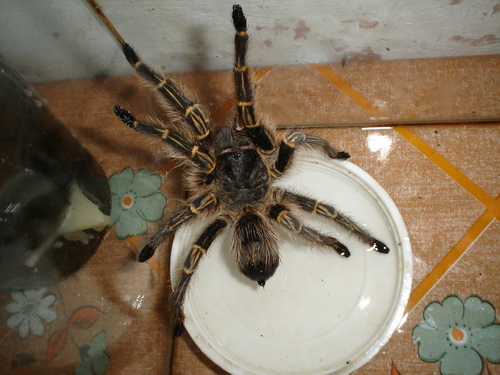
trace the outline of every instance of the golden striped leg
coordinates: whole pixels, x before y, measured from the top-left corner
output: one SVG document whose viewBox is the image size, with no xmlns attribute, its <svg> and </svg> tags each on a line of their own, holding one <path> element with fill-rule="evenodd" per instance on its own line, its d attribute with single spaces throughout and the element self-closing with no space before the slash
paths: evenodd
<svg viewBox="0 0 500 375">
<path fill-rule="evenodd" d="M 342 256 L 349 257 L 350 253 L 346 246 L 333 237 L 322 234 L 316 230 L 305 225 L 293 215 L 290 212 L 289 208 L 281 204 L 277 204 L 270 207 L 269 214 L 277 223 L 289 231 L 299 236 L 307 241 L 316 245 L 326 246 L 331 248 L 338 252 Z"/>
<path fill-rule="evenodd" d="M 118 118 L 128 126 L 133 129 L 142 134 L 159 137 L 178 151 L 198 165 L 207 175 L 213 172 L 215 168 L 215 164 L 214 160 L 203 147 L 189 143 L 177 133 L 171 130 L 163 128 L 153 124 L 136 120 L 129 111 L 119 106 L 115 106 L 114 111 Z"/>
<path fill-rule="evenodd" d="M 209 118 L 203 107 L 184 94 L 173 80 L 156 72 L 143 62 L 140 59 L 132 47 L 125 43 L 122 47 L 125 56 L 129 62 L 139 75 L 152 84 L 183 117 L 196 133 L 196 136 L 199 141 L 206 140 L 210 133 L 209 128 Z"/>
<path fill-rule="evenodd" d="M 138 257 L 139 262 L 143 262 L 151 258 L 156 250 L 175 229 L 199 215 L 203 212 L 214 208 L 217 204 L 217 199 L 213 194 L 207 193 L 193 200 L 188 207 L 185 208 L 172 215 L 167 221 L 165 226 L 154 234 L 150 239 L 147 245 L 142 250 Z"/>
<path fill-rule="evenodd" d="M 315 200 L 302 195 L 293 193 L 288 191 L 282 190 L 281 192 L 283 200 L 294 204 L 298 206 L 306 212 L 317 214 L 332 220 L 341 226 L 348 232 L 356 237 L 361 241 L 371 247 L 376 251 L 385 254 L 389 253 L 390 249 L 382 242 L 376 239 L 363 229 L 351 219 L 340 212 L 332 206 Z"/>
<path fill-rule="evenodd" d="M 246 19 L 240 5 L 233 5 L 233 23 L 236 31 L 235 40 L 235 53 L 234 74 L 237 96 L 237 110 L 238 114 L 237 119 L 236 130 L 245 132 L 256 146 L 263 151 L 270 151 L 274 149 L 275 145 L 275 140 L 264 124 L 257 120 L 254 111 L 254 97 L 252 85 L 249 79 L 249 72 L 245 60 L 247 49 L 248 39 Z"/>
<path fill-rule="evenodd" d="M 296 131 L 286 135 L 279 147 L 278 156 L 274 167 L 272 171 L 276 177 L 282 175 L 289 167 L 292 161 L 295 151 L 298 146 L 303 146 L 318 150 L 322 152 L 329 157 L 333 159 L 346 159 L 351 156 L 346 152 L 340 151 L 337 150 L 321 137 Z"/>
<path fill-rule="evenodd" d="M 135 51 L 121 36 L 107 17 L 102 11 L 100 7 L 95 0 L 88 0 L 90 4 L 94 9 L 101 20 L 122 47 L 122 50 L 127 60 L 137 73 L 155 87 L 179 113 L 193 129 L 196 134 L 197 139 L 201 141 L 208 140 L 210 133 L 208 116 L 203 107 L 195 102 L 180 90 L 174 81 L 158 73 L 153 70 L 141 60 Z"/>
<path fill-rule="evenodd" d="M 184 262 L 182 273 L 179 281 L 175 287 L 172 297 L 173 308 L 174 312 L 175 325 L 174 334 L 179 337 L 183 330 L 183 319 L 182 308 L 187 290 L 189 284 L 202 256 L 206 254 L 212 243 L 221 232 L 229 224 L 224 218 L 218 218 L 207 227 L 192 246 L 190 251 Z"/>
</svg>

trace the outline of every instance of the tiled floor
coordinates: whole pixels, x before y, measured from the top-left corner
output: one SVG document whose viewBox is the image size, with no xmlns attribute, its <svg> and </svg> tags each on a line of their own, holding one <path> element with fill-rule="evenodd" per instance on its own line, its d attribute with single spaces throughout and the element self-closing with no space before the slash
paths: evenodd
<svg viewBox="0 0 500 375">
<path fill-rule="evenodd" d="M 350 152 L 353 162 L 374 177 L 393 199 L 400 211 L 408 229 L 414 256 L 413 286 L 404 322 L 379 354 L 355 374 L 401 374 L 440 373 L 440 362 L 427 363 L 419 356 L 417 344 L 412 337 L 413 328 L 423 321 L 424 310 L 433 301 L 441 302 L 452 294 L 464 301 L 473 294 L 499 309 L 500 249 L 500 122 L 437 124 L 446 120 L 500 120 L 500 58 L 492 56 L 482 58 L 400 62 L 350 63 L 346 66 L 306 66 L 261 69 L 256 78 L 260 83 L 259 110 L 272 116 L 278 125 L 288 124 L 311 127 L 307 131 L 322 136 L 338 148 Z M 48 291 L 58 297 L 54 306 L 61 319 L 47 324 L 45 336 L 20 340 L 15 329 L 3 329 L 0 344 L 2 364 L 8 364 L 8 374 L 42 373 L 50 336 L 63 329 L 74 312 L 83 306 L 91 306 L 101 311 L 95 325 L 87 331 L 70 328 L 73 344 L 66 343 L 47 367 L 54 374 L 71 373 L 79 359 L 78 348 L 105 329 L 109 363 L 106 374 L 162 373 L 183 374 L 225 374 L 200 352 L 187 333 L 173 340 L 168 315 L 168 257 L 167 250 L 161 251 L 147 266 L 133 261 L 143 239 L 134 237 L 124 241 L 117 239 L 115 229 L 111 229 L 95 255 L 86 266 L 73 276 Z M 163 174 L 172 167 L 161 150 L 125 127 L 113 116 L 112 107 L 118 104 L 138 113 L 155 111 L 157 107 L 135 77 L 124 77 L 75 82 L 62 82 L 36 85 L 38 92 L 49 101 L 50 107 L 96 158 L 108 176 L 131 166 L 136 172 L 142 168 Z M 180 76 L 180 80 L 194 91 L 217 119 L 222 119 L 232 106 L 226 89 L 206 90 L 205 86 L 217 87 L 218 82 L 230 82 L 226 72 L 207 72 Z M 173 169 L 163 179 L 162 191 L 168 198 L 171 206 L 176 204 L 179 170 Z M 494 348 L 489 361 L 483 358 L 482 374 L 500 373 L 498 348 Z M 19 358 L 20 353 L 29 353 L 36 362 L 12 367 L 13 358 Z M 380 128 L 381 123 L 414 123 L 423 121 L 425 125 L 395 125 Z M 469 82 L 472 67 L 480 71 Z M 360 126 L 331 126 L 339 123 L 343 125 L 364 124 Z"/>
<path fill-rule="evenodd" d="M 449 295 L 457 295 L 464 300 L 471 295 L 476 295 L 498 307 L 500 296 L 496 286 L 500 278 L 498 248 L 500 240 L 500 227 L 498 223 L 500 204 L 498 197 L 500 185 L 499 156 L 500 127 L 496 125 L 428 125 L 424 126 L 397 127 L 385 130 L 352 128 L 314 129 L 314 133 L 319 134 L 354 155 L 352 161 L 376 178 L 394 200 L 404 219 L 409 233 L 414 255 L 413 290 L 410 297 L 406 320 L 390 341 L 372 361 L 355 373 L 360 374 L 390 374 L 392 362 L 402 374 L 410 374 L 438 372 L 438 363 L 427 364 L 420 359 L 417 353 L 417 345 L 412 338 L 412 330 L 423 318 L 423 310 L 431 301 L 441 301 Z M 173 374 L 197 373 L 202 374 L 225 373 L 208 362 L 188 337 L 184 336 L 174 342 Z M 374 135 L 378 137 L 387 137 L 390 141 L 387 150 L 370 151 L 369 144 Z M 488 363 L 490 374 L 500 370 L 496 366 Z M 471 156 L 484 154 L 484 158 Z"/>
</svg>

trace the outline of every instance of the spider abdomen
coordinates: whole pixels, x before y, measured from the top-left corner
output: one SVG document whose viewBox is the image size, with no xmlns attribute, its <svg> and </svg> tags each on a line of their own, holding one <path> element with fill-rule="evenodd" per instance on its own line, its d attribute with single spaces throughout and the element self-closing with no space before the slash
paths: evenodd
<svg viewBox="0 0 500 375">
<path fill-rule="evenodd" d="M 245 207 L 256 207 L 261 205 L 265 202 L 269 192 L 270 184 L 270 178 L 269 169 L 256 149 L 250 146 L 225 150 L 218 155 L 217 162 L 216 172 L 217 190 L 218 197 L 226 206 L 231 211 L 238 211 Z"/>
<path fill-rule="evenodd" d="M 243 215 L 237 219 L 232 228 L 232 232 L 230 248 L 232 252 L 241 273 L 250 279 L 257 282 L 260 286 L 264 286 L 266 282 L 275 272 L 279 264 L 279 238 L 273 227 L 268 220 L 268 219 L 256 210 L 248 209 Z"/>
</svg>

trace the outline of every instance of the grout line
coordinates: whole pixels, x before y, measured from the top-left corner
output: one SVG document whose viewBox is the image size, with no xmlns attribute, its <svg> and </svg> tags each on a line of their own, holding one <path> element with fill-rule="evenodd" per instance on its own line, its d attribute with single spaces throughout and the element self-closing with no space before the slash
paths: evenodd
<svg viewBox="0 0 500 375">
<path fill-rule="evenodd" d="M 356 104 L 360 107 L 368 114 L 374 117 L 379 117 L 381 114 L 378 108 L 373 106 L 371 102 L 367 99 L 360 93 L 357 91 L 339 76 L 330 69 L 323 65 L 319 64 L 308 64 L 315 69 L 332 83 L 347 96 Z"/>
<path fill-rule="evenodd" d="M 453 266 L 470 247 L 481 235 L 495 219 L 494 209 L 488 208 L 456 244 L 426 276 L 411 293 L 404 316 L 410 313 L 415 306 L 420 302 L 435 285 Z M 500 195 L 496 198 L 496 202 L 500 203 Z"/>
<path fill-rule="evenodd" d="M 495 217 L 500 220 L 500 204 L 494 199 L 486 193 L 477 185 L 466 176 L 457 168 L 448 161 L 409 129 L 403 126 L 397 126 L 392 128 L 427 157 L 472 195 L 490 210 L 491 210 Z"/>
</svg>

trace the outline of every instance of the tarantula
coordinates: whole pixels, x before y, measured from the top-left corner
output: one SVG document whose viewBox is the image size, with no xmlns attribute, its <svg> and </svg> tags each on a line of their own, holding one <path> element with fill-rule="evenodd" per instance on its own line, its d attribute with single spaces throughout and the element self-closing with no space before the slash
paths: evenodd
<svg viewBox="0 0 500 375">
<path fill-rule="evenodd" d="M 351 156 L 346 152 L 338 151 L 320 137 L 298 131 L 292 131 L 281 137 L 270 127 L 257 118 L 254 107 L 254 89 L 245 60 L 248 42 L 247 25 L 241 6 L 233 5 L 232 18 L 236 32 L 235 39 L 234 81 L 237 95 L 236 112 L 231 123 L 217 127 L 212 124 L 205 109 L 185 94 L 173 80 L 154 71 L 139 58 L 137 54 L 114 30 L 100 10 L 96 9 L 121 44 L 126 58 L 135 70 L 165 98 L 169 106 L 177 115 L 182 126 L 168 125 L 138 120 L 127 110 L 118 106 L 113 109 L 119 119 L 131 128 L 140 133 L 161 138 L 171 154 L 186 162 L 187 183 L 191 197 L 182 208 L 168 218 L 165 225 L 152 236 L 139 255 L 139 261 L 143 262 L 150 258 L 161 243 L 182 224 L 186 223 L 196 217 L 212 217 L 211 221 L 193 244 L 185 261 L 180 280 L 175 286 L 172 298 L 176 326 L 175 333 L 181 335 L 183 324 L 182 305 L 191 279 L 201 259 L 217 236 L 225 229 L 231 230 L 230 250 L 241 273 L 262 286 L 275 272 L 280 262 L 279 237 L 272 222 L 312 244 L 328 247 L 345 257 L 350 255 L 348 248 L 334 238 L 303 224 L 293 212 L 300 211 L 317 214 L 332 220 L 373 249 L 381 253 L 388 253 L 390 249 L 332 206 L 294 192 L 276 187 L 273 183 L 287 172 L 298 147 L 307 147 L 318 150 L 331 159 L 346 159 Z"/>
</svg>

